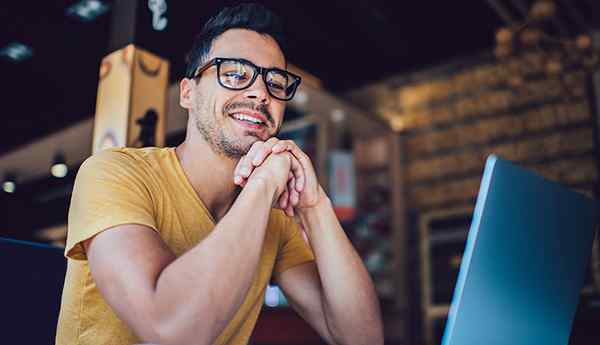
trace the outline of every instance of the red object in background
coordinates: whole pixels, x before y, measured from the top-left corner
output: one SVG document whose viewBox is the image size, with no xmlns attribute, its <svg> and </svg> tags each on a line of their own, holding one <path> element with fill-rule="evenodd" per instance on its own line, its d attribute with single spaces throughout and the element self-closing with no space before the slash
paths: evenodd
<svg viewBox="0 0 600 345">
<path fill-rule="evenodd" d="M 354 219 L 356 213 L 356 209 L 353 207 L 334 207 L 334 211 L 339 221 L 351 220 Z"/>
<path fill-rule="evenodd" d="M 251 339 L 250 344 L 257 345 L 309 345 L 326 344 L 308 323 L 307 323 L 291 308 L 272 308 L 274 309 L 264 308 L 259 317 Z"/>
</svg>

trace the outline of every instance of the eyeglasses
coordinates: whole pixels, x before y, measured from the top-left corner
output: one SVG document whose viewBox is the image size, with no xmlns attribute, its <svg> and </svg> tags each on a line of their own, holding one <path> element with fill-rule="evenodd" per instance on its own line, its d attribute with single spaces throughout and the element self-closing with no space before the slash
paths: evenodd
<svg viewBox="0 0 600 345">
<path fill-rule="evenodd" d="M 261 75 L 270 95 L 278 100 L 287 101 L 291 100 L 301 82 L 301 77 L 290 72 L 277 68 L 268 68 L 260 67 L 245 59 L 227 58 L 221 58 L 217 57 L 212 59 L 196 70 L 191 79 L 199 78 L 203 72 L 214 65 L 216 65 L 219 84 L 226 89 L 235 90 L 242 90 L 252 86 L 258 75 Z"/>
</svg>

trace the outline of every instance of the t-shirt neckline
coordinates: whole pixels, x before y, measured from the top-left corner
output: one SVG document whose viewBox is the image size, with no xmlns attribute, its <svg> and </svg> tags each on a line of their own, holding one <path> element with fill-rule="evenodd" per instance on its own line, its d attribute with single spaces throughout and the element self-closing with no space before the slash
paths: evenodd
<svg viewBox="0 0 600 345">
<path fill-rule="evenodd" d="M 177 156 L 176 151 L 176 147 L 169 147 L 169 155 L 171 159 L 172 163 L 175 168 L 175 171 L 179 179 L 182 183 L 185 189 L 191 196 L 201 207 L 206 213 L 213 225 L 216 225 L 216 221 L 214 219 L 212 215 L 204 203 L 194 189 Z"/>
</svg>

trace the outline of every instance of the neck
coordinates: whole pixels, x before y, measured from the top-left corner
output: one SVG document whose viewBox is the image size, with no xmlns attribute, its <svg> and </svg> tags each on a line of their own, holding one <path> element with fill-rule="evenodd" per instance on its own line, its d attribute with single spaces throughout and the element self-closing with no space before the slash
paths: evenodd
<svg viewBox="0 0 600 345">
<path fill-rule="evenodd" d="M 188 135 L 185 141 L 176 148 L 177 156 L 187 177 L 195 191 L 216 221 L 222 218 L 229 208 L 239 193 L 239 187 L 233 183 L 233 173 L 238 161 L 237 159 L 232 159 L 214 152 L 210 146 L 203 138 L 197 137 L 195 138 Z"/>
</svg>

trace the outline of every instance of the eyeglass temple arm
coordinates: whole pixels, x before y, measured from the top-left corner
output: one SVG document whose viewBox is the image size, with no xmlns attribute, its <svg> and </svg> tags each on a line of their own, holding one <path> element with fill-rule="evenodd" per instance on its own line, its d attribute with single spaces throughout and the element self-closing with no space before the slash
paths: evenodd
<svg viewBox="0 0 600 345">
<path fill-rule="evenodd" d="M 197 69 L 191 78 L 196 78 L 202 73 L 216 63 L 217 59 L 218 58 L 214 58 L 212 59 L 203 65 L 197 68 Z"/>
</svg>

